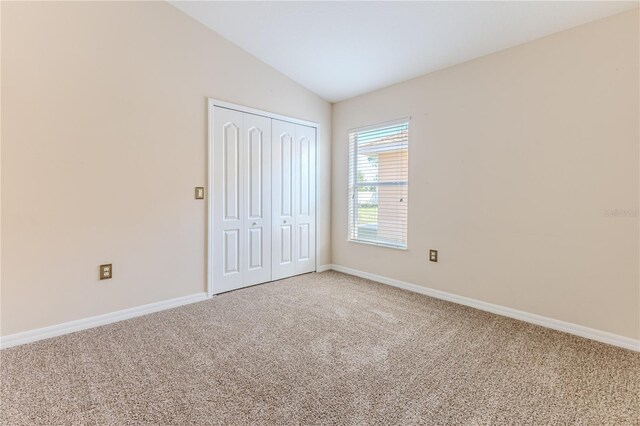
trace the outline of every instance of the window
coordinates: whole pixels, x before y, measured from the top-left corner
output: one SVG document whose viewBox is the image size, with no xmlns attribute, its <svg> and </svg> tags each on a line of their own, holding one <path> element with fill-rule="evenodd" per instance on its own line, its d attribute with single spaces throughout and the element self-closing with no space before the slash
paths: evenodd
<svg viewBox="0 0 640 426">
<path fill-rule="evenodd" d="M 353 130 L 349 134 L 349 227 L 349 240 L 397 248 L 407 249 L 408 181 L 408 140 L 409 120 L 404 120 Z"/>
</svg>

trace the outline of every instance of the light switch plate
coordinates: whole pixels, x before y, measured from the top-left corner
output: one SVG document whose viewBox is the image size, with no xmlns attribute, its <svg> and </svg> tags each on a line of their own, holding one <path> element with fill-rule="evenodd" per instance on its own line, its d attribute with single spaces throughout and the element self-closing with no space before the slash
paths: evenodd
<svg viewBox="0 0 640 426">
<path fill-rule="evenodd" d="M 204 187 L 196 187 L 195 190 L 195 199 L 204 199 Z"/>
<path fill-rule="evenodd" d="M 429 250 L 429 260 L 433 262 L 438 262 L 438 251 L 436 250 Z"/>
<path fill-rule="evenodd" d="M 104 265 L 100 265 L 100 280 L 111 279 L 112 277 L 113 271 L 112 264 L 102 264 Z"/>
</svg>

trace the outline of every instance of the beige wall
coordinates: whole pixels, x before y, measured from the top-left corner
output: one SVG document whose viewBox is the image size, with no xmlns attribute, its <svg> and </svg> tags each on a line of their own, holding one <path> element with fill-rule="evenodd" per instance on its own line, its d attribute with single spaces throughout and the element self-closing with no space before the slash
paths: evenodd
<svg viewBox="0 0 640 426">
<path fill-rule="evenodd" d="M 319 183 L 318 264 L 330 263 L 330 131 L 331 105 L 246 53 L 166 3 L 12 3 L 2 2 L 2 241 L 1 334 L 5 335 L 176 297 L 206 291 L 206 201 L 194 200 L 193 187 L 206 185 L 207 96 L 305 119 L 319 122 Z M 113 262 L 115 278 L 98 282 L 98 264 Z"/>
<path fill-rule="evenodd" d="M 332 263 L 634 338 L 640 338 L 639 209 L 639 18 L 637 9 L 333 105 L 333 118 Z M 401 251 L 347 242 L 347 130 L 410 115 L 409 251 Z M 429 263 L 426 256 L 429 248 L 439 249 L 439 263 Z"/>
</svg>

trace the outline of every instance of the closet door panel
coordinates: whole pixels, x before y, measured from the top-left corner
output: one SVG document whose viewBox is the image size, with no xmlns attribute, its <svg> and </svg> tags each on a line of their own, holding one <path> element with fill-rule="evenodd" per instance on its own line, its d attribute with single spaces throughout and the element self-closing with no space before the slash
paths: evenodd
<svg viewBox="0 0 640 426">
<path fill-rule="evenodd" d="M 315 213 L 316 209 L 316 183 L 315 178 L 316 170 L 316 134 L 314 128 L 300 125 L 296 125 L 296 154 L 295 169 L 297 201 L 295 210 L 296 220 L 296 233 L 297 241 L 294 258 L 296 274 L 315 271 L 316 219 Z"/>
<path fill-rule="evenodd" d="M 240 219 L 240 155 L 240 130 L 234 123 L 228 122 L 223 126 L 222 145 L 223 156 L 222 161 L 222 174 L 223 184 L 222 191 L 224 207 L 223 208 L 225 221 L 236 221 Z"/>
<path fill-rule="evenodd" d="M 277 120 L 272 120 L 272 167 L 273 173 L 272 192 L 273 211 L 272 226 L 273 233 L 272 244 L 272 278 L 276 280 L 295 274 L 295 255 L 296 251 L 295 224 L 295 216 L 294 212 L 296 205 L 295 161 L 296 157 L 295 142 L 295 124 Z"/>
<path fill-rule="evenodd" d="M 223 108 L 215 107 L 214 111 L 213 136 L 213 156 L 214 160 L 213 169 L 213 228 L 212 232 L 213 250 L 214 292 L 219 293 L 243 286 L 243 270 L 242 240 L 244 235 L 242 214 L 243 158 L 244 153 L 243 144 L 243 113 Z"/>
<path fill-rule="evenodd" d="M 244 114 L 244 129 L 246 154 L 244 158 L 245 168 L 245 184 L 242 192 L 245 202 L 244 217 L 246 241 L 243 252 L 246 267 L 243 271 L 244 275 L 244 285 L 250 285 L 271 281 L 271 138 L 271 120 L 265 117 L 249 114 Z"/>
<path fill-rule="evenodd" d="M 223 253 L 222 251 L 224 269 L 223 274 L 224 276 L 240 274 L 240 229 L 231 229 L 229 230 L 224 230 L 224 242 Z"/>
<path fill-rule="evenodd" d="M 302 223 L 298 225 L 299 247 L 298 258 L 298 262 L 307 260 L 310 258 L 311 248 L 310 239 L 311 241 L 310 232 L 310 225 L 307 223 Z"/>
<path fill-rule="evenodd" d="M 293 262 L 293 225 L 280 225 L 280 261 L 281 265 L 289 264 Z"/>
</svg>

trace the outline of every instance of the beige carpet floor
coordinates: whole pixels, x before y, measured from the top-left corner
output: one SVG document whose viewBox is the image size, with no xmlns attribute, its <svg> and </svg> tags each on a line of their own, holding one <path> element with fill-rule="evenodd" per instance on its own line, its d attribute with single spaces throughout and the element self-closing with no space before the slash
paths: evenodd
<svg viewBox="0 0 640 426">
<path fill-rule="evenodd" d="M 69 425 L 344 424 L 371 425 L 412 424 L 514 424 L 609 424 L 613 425 L 640 424 L 640 354 L 333 272 L 297 277 L 228 293 L 207 301 L 53 339 L 0 351 L 0 425 Z"/>
</svg>

